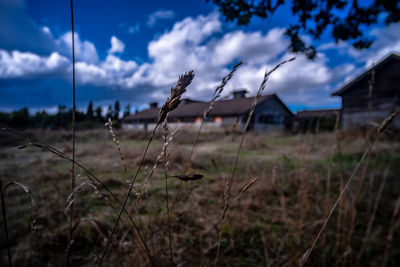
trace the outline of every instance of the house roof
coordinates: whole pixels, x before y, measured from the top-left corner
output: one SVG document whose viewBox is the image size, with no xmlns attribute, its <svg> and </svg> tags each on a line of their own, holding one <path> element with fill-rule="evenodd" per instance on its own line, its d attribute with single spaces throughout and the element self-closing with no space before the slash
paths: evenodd
<svg viewBox="0 0 400 267">
<path fill-rule="evenodd" d="M 248 113 L 250 109 L 255 97 L 246 97 L 242 98 L 238 98 L 218 101 L 214 103 L 213 107 L 208 116 L 233 116 L 244 115 Z M 182 103 L 173 111 L 169 113 L 169 118 L 174 118 L 195 117 L 202 116 L 204 111 L 209 107 L 209 103 L 205 102 L 185 102 L 187 103 Z M 150 108 L 124 118 L 125 121 L 139 120 L 154 119 L 158 117 L 159 112 L 160 108 Z M 280 100 L 276 95 L 266 95 L 258 97 L 257 105 L 271 98 L 275 97 L 284 107 L 290 114 L 292 114 L 288 108 Z"/>
<path fill-rule="evenodd" d="M 400 60 L 400 54 L 396 53 L 392 53 L 382 59 L 376 64 L 375 64 L 366 70 L 361 74 L 357 76 L 353 79 L 348 82 L 339 89 L 333 93 L 332 92 L 332 96 L 340 96 L 346 91 L 350 89 L 358 82 L 370 76 L 372 71 L 375 71 L 385 65 L 389 62 L 393 60 Z"/>
</svg>

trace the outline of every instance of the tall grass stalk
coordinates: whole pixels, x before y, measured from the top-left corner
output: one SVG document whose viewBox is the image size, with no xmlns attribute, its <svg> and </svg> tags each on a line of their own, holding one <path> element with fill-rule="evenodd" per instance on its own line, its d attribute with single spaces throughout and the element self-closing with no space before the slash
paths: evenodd
<svg viewBox="0 0 400 267">
<path fill-rule="evenodd" d="M 380 201 L 383 191 L 388 175 L 388 169 L 386 169 L 378 191 L 376 199 L 374 204 L 373 211 L 369 220 L 367 226 L 361 247 L 357 255 L 357 265 L 358 267 L 369 239 L 372 228 L 378 209 Z"/>
<path fill-rule="evenodd" d="M 352 173 L 345 184 L 343 189 L 340 193 L 336 201 L 331 209 L 322 226 L 311 246 L 304 254 L 300 264 L 302 267 L 306 263 L 308 259 L 326 226 L 332 215 L 339 203 L 342 199 L 350 184 L 362 163 L 372 149 L 374 144 L 379 137 L 391 123 L 400 113 L 400 109 L 399 109 L 393 113 L 385 119 L 377 130 L 375 137 L 370 143 L 355 167 Z"/>
<path fill-rule="evenodd" d="M 386 237 L 385 247 L 382 265 L 380 266 L 387 266 L 387 265 L 389 258 L 390 249 L 392 244 L 393 236 L 395 230 L 399 228 L 400 224 L 400 215 L 399 217 L 400 211 L 400 196 L 399 196 L 396 202 L 393 210 L 389 228 L 388 233 Z"/>
<path fill-rule="evenodd" d="M 255 97 L 251 107 L 249 113 L 246 123 L 244 127 L 239 145 L 235 158 L 233 169 L 231 175 L 227 180 L 224 192 L 224 206 L 222 212 L 219 235 L 217 245 L 217 250 L 214 262 L 214 265 L 217 266 L 223 232 L 223 228 L 224 226 L 229 205 L 230 198 L 230 194 L 233 180 L 236 172 L 239 157 L 245 136 L 248 128 L 256 106 L 258 99 L 262 94 L 265 88 L 267 82 L 271 74 L 281 66 L 286 63 L 295 60 L 295 57 L 290 59 L 282 62 L 275 66 L 272 70 L 268 72 L 266 71 L 262 82 Z"/>
<path fill-rule="evenodd" d="M 326 181 L 325 198 L 325 209 L 324 213 L 327 215 L 329 211 L 328 208 L 330 198 L 331 182 L 333 165 L 333 161 L 334 153 L 336 145 L 337 140 L 336 135 L 337 137 L 337 132 L 339 128 L 340 117 L 339 112 L 337 112 L 335 122 L 334 132 L 331 149 L 329 158 L 328 167 L 327 177 Z M 326 264 L 326 250 L 324 250 L 323 255 L 323 266 L 327 265 Z M 325 248 L 326 238 L 326 232 L 324 232 L 322 241 Z"/>
<path fill-rule="evenodd" d="M 113 228 L 109 237 L 105 248 L 98 264 L 98 266 L 101 266 L 104 259 L 117 226 L 120 220 L 130 195 L 134 187 L 134 184 L 138 176 L 140 170 L 142 166 L 146 155 L 150 145 L 155 135 L 156 130 L 162 121 L 166 118 L 168 113 L 173 110 L 179 105 L 181 101 L 180 99 L 183 93 L 186 92 L 186 87 L 190 84 L 194 77 L 194 71 L 189 71 L 179 77 L 177 84 L 171 88 L 171 92 L 170 96 L 164 104 L 160 110 L 157 122 L 148 141 L 144 151 L 141 158 L 139 165 L 135 174 L 132 179 L 127 193 L 116 221 L 115 222 Z"/>
<path fill-rule="evenodd" d="M 167 121 L 168 117 L 168 113 L 164 120 L 163 125 L 163 133 L 164 141 L 163 150 L 164 160 L 165 180 L 165 191 L 166 199 L 167 217 L 168 231 L 169 247 L 170 255 L 169 259 L 171 265 L 174 265 L 173 254 L 172 242 L 171 233 L 171 229 L 170 214 L 169 205 L 168 184 L 168 165 L 169 165 L 167 149 L 168 143 L 168 125 Z"/>
<path fill-rule="evenodd" d="M 202 128 L 206 120 L 208 115 L 211 111 L 212 110 L 215 103 L 220 97 L 221 96 L 224 89 L 224 88 L 228 82 L 233 76 L 233 75 L 236 71 L 242 64 L 241 60 L 234 66 L 229 74 L 223 78 L 220 85 L 215 89 L 209 104 L 208 109 L 204 110 L 200 125 L 198 130 L 196 134 L 195 140 L 193 144 L 189 158 L 189 167 L 191 167 L 192 159 L 195 147 L 198 141 L 199 136 Z"/>
<path fill-rule="evenodd" d="M 8 259 L 8 263 L 10 267 L 12 266 L 12 262 L 11 257 L 9 240 L 8 231 L 7 221 L 6 210 L 5 200 L 4 195 L 1 178 L 3 177 L 0 177 L 0 188 L 2 207 L 2 214 L 4 225 L 4 230 L 6 242 L 7 254 Z"/>
<path fill-rule="evenodd" d="M 125 160 L 125 158 L 120 147 L 120 142 L 112 126 L 112 122 L 111 118 L 109 118 L 107 123 L 104 125 L 108 127 L 114 143 L 118 151 L 123 167 L 124 174 L 126 179 L 129 179 L 129 176 L 127 166 Z M 132 225 L 133 225 L 136 232 L 139 237 L 144 248 L 147 256 L 151 263 L 154 265 L 154 262 L 142 233 L 141 233 L 140 229 L 133 220 L 130 215 L 131 214 L 127 214 L 131 221 Z"/>
<path fill-rule="evenodd" d="M 74 33 L 74 27 L 73 4 L 73 0 L 70 0 L 71 14 L 71 20 L 72 42 L 72 71 L 73 79 L 72 77 L 73 93 L 73 98 L 72 121 L 72 152 L 71 175 L 71 194 L 73 193 L 75 185 L 75 163 L 74 165 L 75 159 L 75 112 L 76 108 L 75 93 L 75 56 Z M 74 208 L 73 203 L 73 198 L 72 200 L 70 209 L 69 228 L 69 232 L 67 248 L 67 266 L 70 262 L 70 250 L 72 242 L 73 228 L 73 212 Z"/>
<path fill-rule="evenodd" d="M 354 195 L 350 204 L 350 226 L 347 232 L 346 238 L 345 239 L 347 247 L 350 248 L 351 246 L 351 242 L 352 238 L 355 228 L 356 219 L 357 211 L 357 206 L 361 193 L 365 178 L 366 177 L 369 164 L 370 157 L 367 156 L 366 161 L 361 172 L 361 175 L 358 181 L 355 194 Z M 350 253 L 345 253 L 343 262 L 342 263 L 343 266 L 346 266 L 348 257 Z"/>
<path fill-rule="evenodd" d="M 77 161 L 73 161 L 71 157 L 54 147 L 49 145 L 43 141 L 33 137 L 24 134 L 5 126 L 2 126 L 0 129 L 1 130 L 23 138 L 30 141 L 25 145 L 20 146 L 17 148 L 23 149 L 29 146 L 37 147 L 44 150 L 56 155 L 62 159 L 66 160 L 74 164 L 85 172 L 88 178 L 95 188 L 101 193 L 103 189 L 122 207 L 122 203 L 116 195 L 100 180 L 97 176 L 81 163 Z M 124 208 L 124 211 L 127 215 L 129 220 L 135 229 L 135 231 L 139 229 L 133 220 L 129 212 Z M 73 201 L 75 193 L 75 189 L 70 195 L 67 200 L 67 204 Z M 107 202 L 113 210 L 115 208 L 113 204 L 109 201 Z M 138 236 L 141 238 L 143 244 L 145 244 L 144 237 L 141 235 Z M 107 197 L 104 199 L 107 200 Z"/>
</svg>

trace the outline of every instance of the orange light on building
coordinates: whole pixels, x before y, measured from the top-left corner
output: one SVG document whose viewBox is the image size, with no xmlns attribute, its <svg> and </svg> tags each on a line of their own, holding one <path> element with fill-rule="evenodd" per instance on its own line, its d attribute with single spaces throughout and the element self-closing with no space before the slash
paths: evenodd
<svg viewBox="0 0 400 267">
<path fill-rule="evenodd" d="M 201 117 L 196 117 L 195 119 L 195 123 L 201 123 L 202 119 L 201 121 Z"/>
<path fill-rule="evenodd" d="M 214 122 L 217 123 L 222 123 L 222 117 L 218 116 L 214 118 Z"/>
</svg>

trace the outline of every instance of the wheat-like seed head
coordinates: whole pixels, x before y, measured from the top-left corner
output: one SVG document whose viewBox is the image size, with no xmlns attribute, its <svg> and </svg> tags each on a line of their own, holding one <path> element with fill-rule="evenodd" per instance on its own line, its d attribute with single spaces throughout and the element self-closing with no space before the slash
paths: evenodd
<svg viewBox="0 0 400 267">
<path fill-rule="evenodd" d="M 193 70 L 191 70 L 180 76 L 176 85 L 173 87 L 171 89 L 170 97 L 169 97 L 160 110 L 159 116 L 158 117 L 158 121 L 161 122 L 166 118 L 167 113 L 177 108 L 181 101 L 180 97 L 181 99 L 182 94 L 186 92 L 186 88 L 192 81 L 195 75 Z"/>
</svg>

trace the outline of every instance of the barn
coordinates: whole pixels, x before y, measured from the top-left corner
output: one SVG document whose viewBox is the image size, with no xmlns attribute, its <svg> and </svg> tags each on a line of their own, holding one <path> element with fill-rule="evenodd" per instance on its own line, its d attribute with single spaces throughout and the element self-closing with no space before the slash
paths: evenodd
<svg viewBox="0 0 400 267">
<path fill-rule="evenodd" d="M 215 102 L 213 107 L 207 118 L 207 120 L 203 126 L 204 131 L 214 131 L 239 130 L 243 129 L 255 97 L 246 97 L 247 90 L 238 90 L 233 92 L 231 99 L 222 100 Z M 276 94 L 259 96 L 253 117 L 249 126 L 249 130 L 262 131 L 270 129 L 283 129 L 288 125 L 294 115 Z M 169 127 L 183 127 L 194 130 L 199 128 L 204 111 L 208 109 L 209 103 L 187 99 L 183 99 L 181 104 L 173 111 L 168 116 Z M 123 127 L 125 128 L 150 130 L 154 128 L 160 109 L 156 103 L 151 103 L 149 108 L 126 117 L 123 120 Z"/>
<path fill-rule="evenodd" d="M 345 129 L 355 128 L 369 124 L 379 123 L 400 107 L 400 54 L 392 53 L 384 58 L 361 74 L 350 81 L 333 93 L 332 96 L 340 96 L 342 100 L 342 107 L 340 112 L 341 120 L 341 127 Z M 393 122 L 392 126 L 396 128 L 400 128 L 400 119 L 398 118 Z"/>
</svg>

